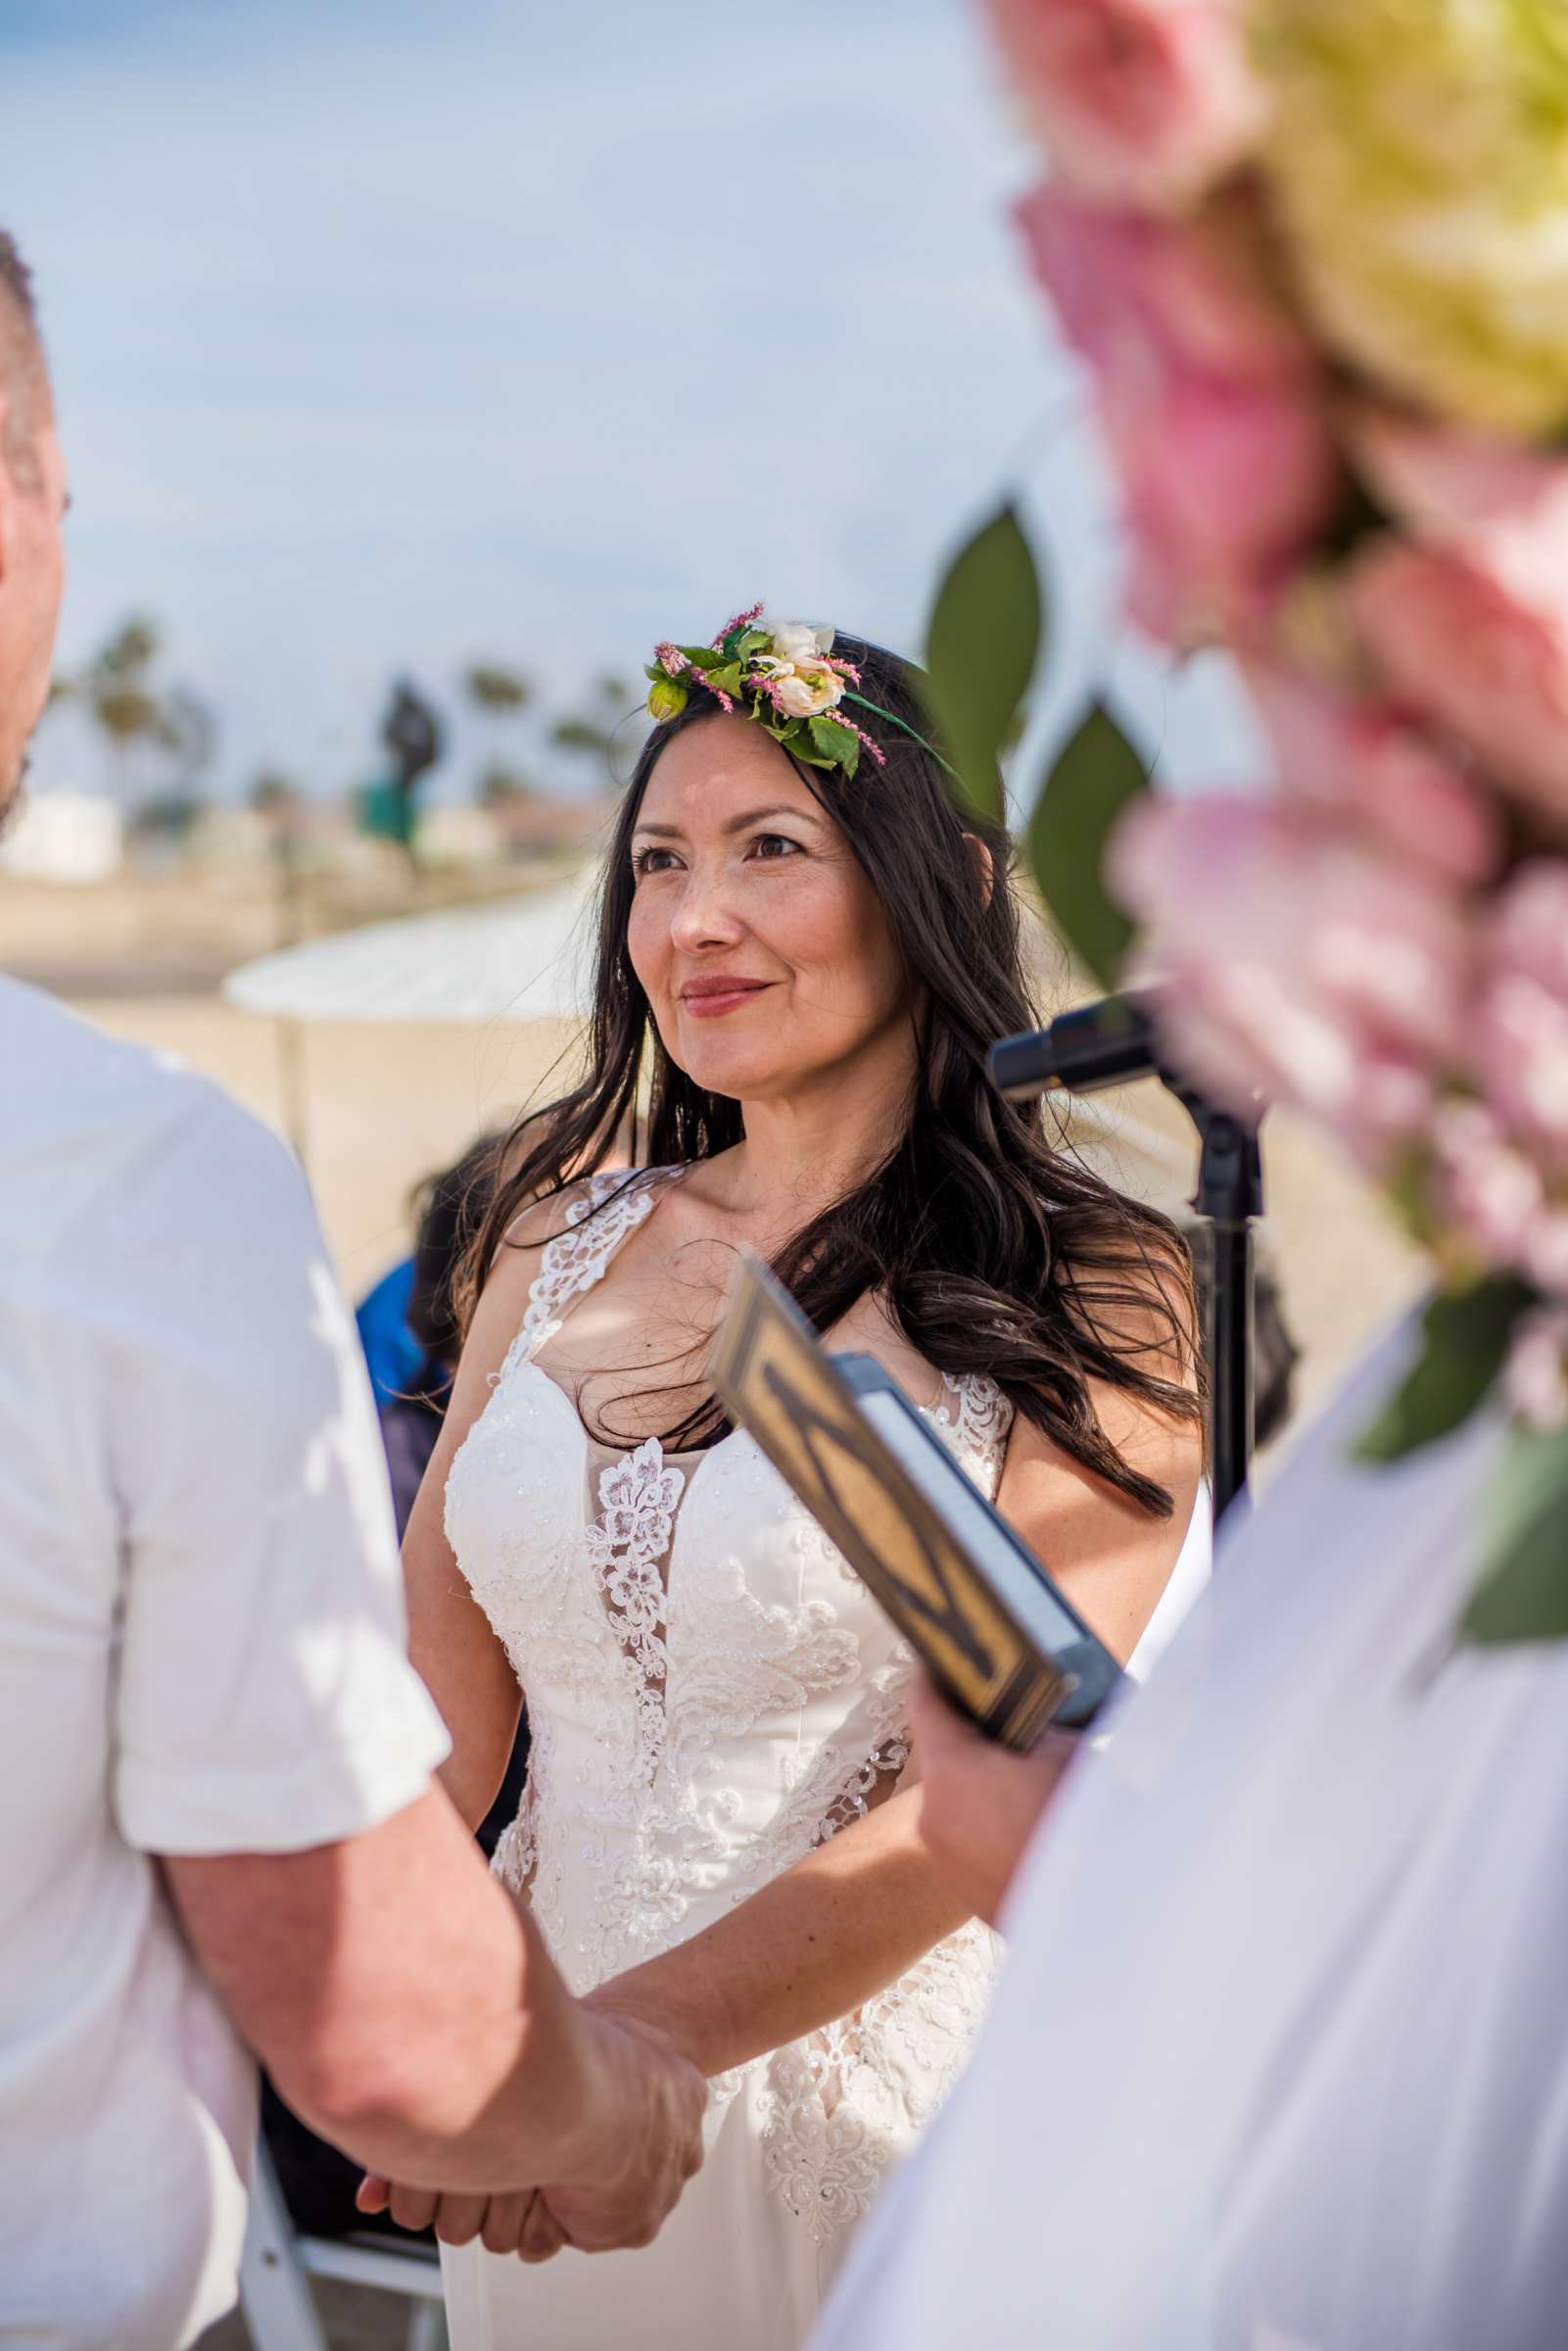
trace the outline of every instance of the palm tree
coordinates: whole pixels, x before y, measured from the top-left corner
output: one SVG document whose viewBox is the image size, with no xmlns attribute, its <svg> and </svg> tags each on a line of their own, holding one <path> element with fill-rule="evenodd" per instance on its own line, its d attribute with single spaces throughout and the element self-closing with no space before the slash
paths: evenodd
<svg viewBox="0 0 1568 2351">
<path fill-rule="evenodd" d="M 123 810 L 128 806 L 132 755 L 136 744 L 161 739 L 165 723 L 162 703 L 149 681 L 161 645 L 156 627 L 145 619 L 133 617 L 100 649 L 85 678 L 87 704 L 109 746 L 114 792 Z"/>
<path fill-rule="evenodd" d="M 634 689 L 618 676 L 605 673 L 594 682 L 585 710 L 568 714 L 555 721 L 550 731 L 550 741 L 556 748 L 590 756 L 603 773 L 599 790 L 614 792 L 621 780 L 617 772 L 616 754 L 628 717 L 635 714 L 640 700 Z"/>
<path fill-rule="evenodd" d="M 520 672 L 499 664 L 480 662 L 472 664 L 463 675 L 463 690 L 486 723 L 489 750 L 479 787 L 479 796 L 489 802 L 521 796 L 529 791 L 527 779 L 505 756 L 498 739 L 501 722 L 515 717 L 532 699 L 532 688 Z"/>
<path fill-rule="evenodd" d="M 132 756 L 137 744 L 154 743 L 180 755 L 180 781 L 191 784 L 211 758 L 213 728 L 205 709 L 199 736 L 194 722 L 195 696 L 183 701 L 159 692 L 152 675 L 161 647 L 157 627 L 141 615 L 125 620 L 79 674 L 55 679 L 52 699 L 77 699 L 103 734 L 109 753 L 112 794 L 124 812 L 129 809 Z"/>
</svg>

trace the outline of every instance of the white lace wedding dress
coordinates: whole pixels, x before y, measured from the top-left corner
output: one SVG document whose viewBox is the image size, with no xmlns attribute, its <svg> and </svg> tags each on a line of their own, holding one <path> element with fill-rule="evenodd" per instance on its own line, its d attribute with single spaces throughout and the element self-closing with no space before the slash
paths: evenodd
<svg viewBox="0 0 1568 2351">
<path fill-rule="evenodd" d="M 622 1455 L 592 1442 L 570 1398 L 534 1360 L 677 1171 L 592 1177 L 543 1256 L 522 1328 L 450 1474 L 445 1514 L 457 1560 L 499 1636 L 525 1690 L 533 1740 L 528 1793 L 494 1865 L 510 1886 L 524 1889 L 569 1986 L 579 1993 L 702 1930 L 861 1813 L 879 1777 L 900 1768 L 909 1654 L 853 1573 L 742 1431 L 698 1454 L 667 1453 L 652 1439 Z M 975 1923 L 946 1941 L 854 2017 L 758 2059 L 714 2083 L 704 2166 L 652 2248 L 591 2258 L 569 2250 L 535 2269 L 473 2247 L 443 2253 L 452 2351 L 795 2351 L 882 2173 L 907 2151 L 964 2059 L 993 1974 L 993 1938 Z M 966 1379 L 927 1415 L 983 1490 L 995 1494 L 1012 1409 L 989 1381 Z"/>
</svg>

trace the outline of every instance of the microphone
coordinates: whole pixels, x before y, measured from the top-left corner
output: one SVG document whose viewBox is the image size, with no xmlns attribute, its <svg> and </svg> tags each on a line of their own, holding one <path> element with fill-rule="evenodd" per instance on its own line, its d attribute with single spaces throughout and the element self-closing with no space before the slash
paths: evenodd
<svg viewBox="0 0 1568 2351">
<path fill-rule="evenodd" d="M 1161 1072 L 1156 1026 L 1158 999 L 1154 992 L 1135 992 L 1110 996 L 1064 1015 L 1039 1030 L 1002 1038 L 988 1052 L 988 1071 L 992 1083 L 1010 1100 L 1026 1100 L 1055 1088 L 1089 1093 Z"/>
</svg>

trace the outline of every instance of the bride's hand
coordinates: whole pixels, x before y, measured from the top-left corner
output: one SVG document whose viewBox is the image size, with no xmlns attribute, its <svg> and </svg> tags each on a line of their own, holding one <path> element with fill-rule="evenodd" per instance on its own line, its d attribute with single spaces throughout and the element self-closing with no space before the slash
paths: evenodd
<svg viewBox="0 0 1568 2351">
<path fill-rule="evenodd" d="M 917 1675 L 911 1692 L 912 1768 L 905 1777 L 922 1793 L 921 1833 L 932 1864 L 949 1890 L 994 1928 L 1019 1865 L 1040 1818 L 1080 1747 L 1075 1735 L 1048 1728 L 1030 1753 L 1016 1754 L 987 1740 L 948 1706 L 923 1673 Z"/>
<path fill-rule="evenodd" d="M 369 2173 L 362 2179 L 355 2200 L 361 2213 L 388 2212 L 399 2226 L 415 2231 L 432 2227 L 439 2240 L 453 2247 L 464 2247 L 477 2237 L 490 2253 L 516 2254 L 525 2261 L 538 2262 L 550 2258 L 566 2240 L 541 2189 L 529 2189 L 490 2195 L 432 2191 L 408 2186 Z"/>
</svg>

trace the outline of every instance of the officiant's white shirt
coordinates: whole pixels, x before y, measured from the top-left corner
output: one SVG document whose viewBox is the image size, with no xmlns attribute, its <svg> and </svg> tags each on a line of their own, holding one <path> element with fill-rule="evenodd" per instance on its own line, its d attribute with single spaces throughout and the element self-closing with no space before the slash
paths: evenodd
<svg viewBox="0 0 1568 2351">
<path fill-rule="evenodd" d="M 69 2351 L 172 2351 L 233 2301 L 255 2116 L 256 2072 L 183 1945 L 151 1855 L 307 1848 L 372 1826 L 418 1796 L 447 1747 L 439 1716 L 405 1660 L 401 1589 L 383 1461 L 362 1368 L 300 1173 L 281 1146 L 209 1084 L 99 1033 L 39 994 L 0 979 L 0 2342 Z"/>
<path fill-rule="evenodd" d="M 876 2209 L 814 2340 L 814 2351 L 950 2351 L 960 2343 L 1046 2351 L 1559 2351 L 1568 2338 L 1568 1643 L 1450 1655 L 1446 1638 L 1474 1576 L 1481 1494 L 1497 1454 L 1497 1430 L 1480 1426 L 1390 1472 L 1352 1470 L 1346 1450 L 1400 1367 L 1398 1347 L 1383 1350 L 1286 1469 L 1106 1750 L 1085 1755 L 1028 1858 L 1007 1921 L 1011 1955 L 971 2067 L 924 2145 Z"/>
</svg>

